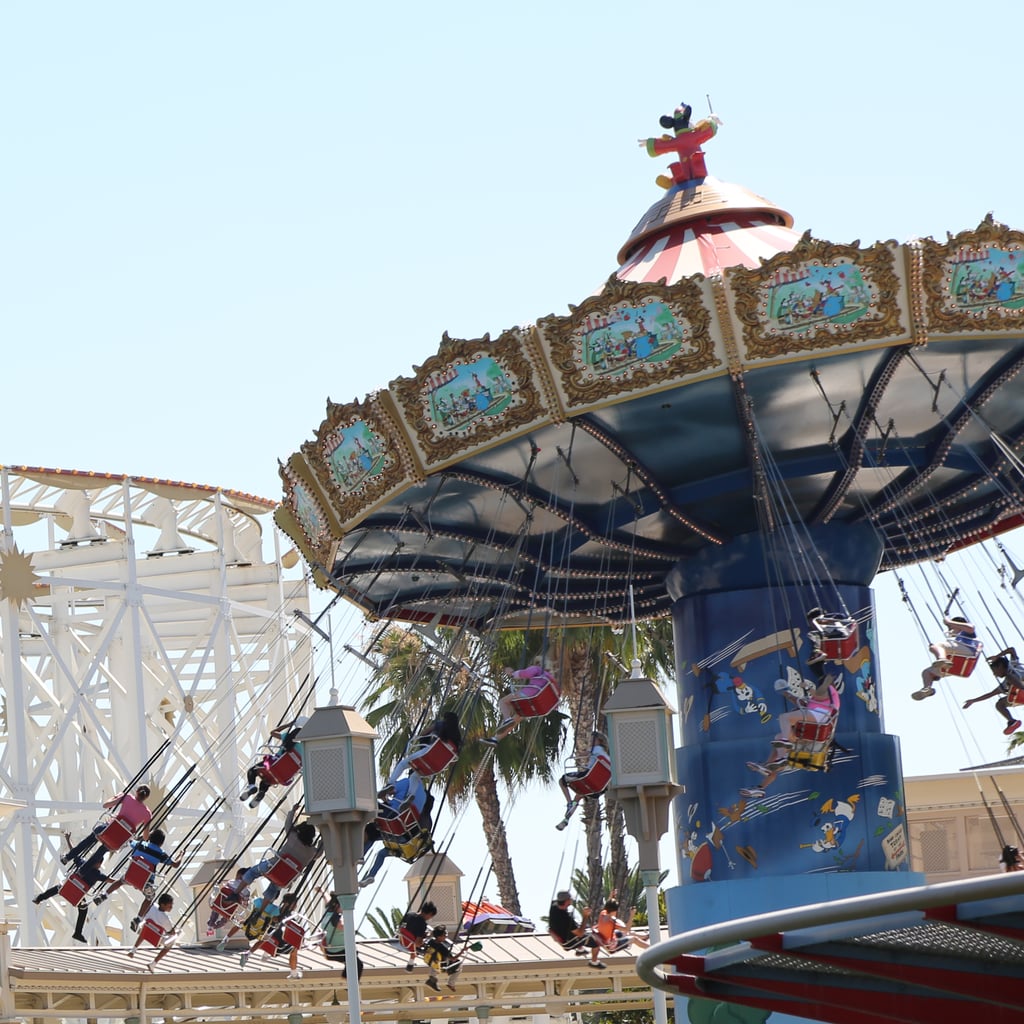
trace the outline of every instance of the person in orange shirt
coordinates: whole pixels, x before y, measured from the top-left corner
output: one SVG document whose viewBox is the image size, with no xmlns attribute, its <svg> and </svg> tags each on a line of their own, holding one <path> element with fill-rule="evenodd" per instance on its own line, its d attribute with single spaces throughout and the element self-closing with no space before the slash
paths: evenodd
<svg viewBox="0 0 1024 1024">
<path fill-rule="evenodd" d="M 631 933 L 631 924 L 634 911 L 630 910 L 627 921 L 623 921 L 617 917 L 620 905 L 616 897 L 617 893 L 613 891 L 610 897 L 604 904 L 594 928 L 594 932 L 607 952 L 612 953 L 628 949 L 633 943 L 641 948 L 648 948 L 649 942 Z"/>
</svg>

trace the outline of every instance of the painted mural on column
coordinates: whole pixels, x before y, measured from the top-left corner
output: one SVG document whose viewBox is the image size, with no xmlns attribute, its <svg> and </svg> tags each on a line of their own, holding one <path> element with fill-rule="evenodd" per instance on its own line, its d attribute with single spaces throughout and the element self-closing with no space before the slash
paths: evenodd
<svg viewBox="0 0 1024 1024">
<path fill-rule="evenodd" d="M 678 619 L 685 659 L 678 681 L 684 746 L 678 751 L 680 779 L 687 791 L 675 804 L 682 885 L 774 875 L 908 870 L 902 781 L 896 740 L 881 733 L 878 697 L 878 670 L 871 591 L 865 587 L 844 587 L 839 590 L 855 624 L 854 635 L 826 647 L 836 656 L 821 659 L 821 634 L 807 617 L 810 602 L 796 588 L 705 594 L 682 600 Z M 817 692 L 834 708 L 813 719 L 806 710 Z M 789 618 L 779 619 L 780 608 L 789 608 Z"/>
</svg>

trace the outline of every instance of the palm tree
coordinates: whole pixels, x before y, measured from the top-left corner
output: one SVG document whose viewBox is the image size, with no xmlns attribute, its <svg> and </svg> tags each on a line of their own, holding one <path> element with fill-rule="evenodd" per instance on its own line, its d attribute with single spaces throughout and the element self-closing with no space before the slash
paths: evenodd
<svg viewBox="0 0 1024 1024">
<path fill-rule="evenodd" d="M 666 678 L 675 674 L 671 620 L 661 619 L 640 623 L 627 634 L 605 627 L 557 630 L 550 638 L 551 657 L 561 675 L 563 695 L 570 709 L 575 731 L 575 756 L 584 760 L 590 748 L 592 731 L 607 731 L 600 709 L 604 702 L 628 671 L 623 655 L 629 648 L 631 656 L 640 659 L 642 670 L 652 678 Z M 603 822 L 599 800 L 585 800 L 583 806 L 583 821 L 587 842 L 587 867 L 589 882 L 585 892 L 588 905 L 600 905 L 605 891 L 625 889 L 627 868 L 624 819 L 619 804 L 605 796 Z M 607 824 L 609 836 L 609 856 L 612 873 L 610 889 L 605 887 L 601 824 Z"/>
<path fill-rule="evenodd" d="M 381 771 L 388 774 L 408 748 L 410 742 L 443 708 L 458 713 L 465 737 L 459 758 L 444 776 L 445 796 L 455 810 L 472 797 L 479 809 L 502 904 L 515 915 L 522 912 L 504 824 L 498 782 L 513 792 L 534 780 L 550 782 L 559 757 L 563 732 L 561 716 L 551 715 L 517 730 L 492 749 L 479 741 L 494 732 L 498 723 L 497 698 L 502 687 L 494 682 L 499 667 L 523 661 L 529 647 L 529 636 L 515 632 L 494 634 L 485 641 L 459 632 L 441 631 L 439 647 L 429 645 L 419 633 L 395 627 L 384 632 L 373 649 L 383 657 L 361 705 L 368 722 L 386 736 L 378 749 Z"/>
</svg>

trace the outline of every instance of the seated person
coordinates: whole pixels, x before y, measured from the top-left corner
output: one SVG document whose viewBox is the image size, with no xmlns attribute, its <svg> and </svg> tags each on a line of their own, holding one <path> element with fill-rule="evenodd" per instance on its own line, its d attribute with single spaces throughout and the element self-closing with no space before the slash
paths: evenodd
<svg viewBox="0 0 1024 1024">
<path fill-rule="evenodd" d="M 416 823 L 419 830 L 429 833 L 432 826 L 432 809 L 435 799 L 425 788 L 415 771 L 381 792 L 391 795 L 379 804 L 378 815 L 396 816 L 410 807 L 416 812 Z M 370 868 L 359 882 L 359 887 L 364 888 L 372 884 L 387 858 L 391 856 L 399 856 L 398 852 L 385 846 L 378 851 Z M 364 826 L 364 836 L 363 859 L 375 843 L 384 841 L 376 820 Z"/>
<path fill-rule="evenodd" d="M 1006 736 L 1014 733 L 1021 725 L 1021 721 L 1013 717 L 1009 710 L 1010 705 L 1016 706 L 1024 702 L 1024 666 L 1017 659 L 1015 649 L 1009 648 L 989 659 L 989 665 L 998 681 L 996 687 L 987 693 L 965 701 L 962 706 L 965 709 L 975 703 L 998 696 L 995 707 L 1007 723 L 1003 731 Z"/>
<path fill-rule="evenodd" d="M 327 901 L 319 925 L 320 933 L 320 947 L 325 957 L 329 960 L 342 963 L 342 977 L 347 977 L 347 971 L 343 915 L 338 895 L 332 893 Z M 361 978 L 364 965 L 357 955 L 357 977 Z"/>
<path fill-rule="evenodd" d="M 427 729 L 412 740 L 409 754 L 396 764 L 389 777 L 389 785 L 394 785 L 410 767 L 410 759 L 421 753 L 437 739 L 447 742 L 458 752 L 461 748 L 463 740 L 460 724 L 456 712 L 448 711 L 442 717 L 435 719 Z"/>
<path fill-rule="evenodd" d="M 247 868 L 237 868 L 234 878 L 221 884 L 212 901 L 211 913 L 207 923 L 207 928 L 210 933 L 221 927 L 230 920 L 235 912 L 248 906 L 250 898 L 250 890 L 243 879 Z"/>
<path fill-rule="evenodd" d="M 577 955 L 585 955 L 590 950 L 589 966 L 598 969 L 604 969 L 605 965 L 598 960 L 601 945 L 589 932 L 586 922 L 590 915 L 590 908 L 585 908 L 582 913 L 583 923 L 578 922 L 570 909 L 573 902 L 571 895 L 568 891 L 559 891 L 549 910 L 548 921 L 548 934 L 564 948 L 574 950 Z"/>
<path fill-rule="evenodd" d="M 953 656 L 976 657 L 982 648 L 975 626 L 962 616 L 955 616 L 951 618 L 944 616 L 943 621 L 947 628 L 947 633 L 944 639 L 929 646 L 929 651 L 935 660 L 921 673 L 922 687 L 911 694 L 913 699 L 919 700 L 925 699 L 935 694 L 934 684 L 950 671 Z"/>
<path fill-rule="evenodd" d="M 248 960 L 264 941 L 271 940 L 275 945 L 275 952 L 287 953 L 289 957 L 289 979 L 297 979 L 302 977 L 302 973 L 298 968 L 298 949 L 284 940 L 284 929 L 288 921 L 296 912 L 299 897 L 294 893 L 287 893 L 281 900 L 279 911 L 274 920 L 259 937 L 254 940 L 248 949 L 242 952 L 239 959 L 240 966 L 245 967 Z"/>
<path fill-rule="evenodd" d="M 234 923 L 227 933 L 218 943 L 216 947 L 217 951 L 224 951 L 228 943 L 238 932 L 243 930 L 246 937 L 251 940 L 261 939 L 276 922 L 281 914 L 281 907 L 270 899 L 262 896 L 253 899 L 250 911 L 242 923 Z M 293 894 L 287 894 L 282 900 L 282 906 L 286 905 Z M 297 902 L 297 895 L 293 898 Z"/>
<path fill-rule="evenodd" d="M 296 808 L 292 807 L 285 820 L 285 839 L 280 847 L 272 851 L 262 860 L 245 872 L 243 879 L 246 884 L 250 884 L 258 878 L 265 876 L 282 858 L 289 857 L 297 864 L 297 874 L 321 853 L 322 845 L 318 837 L 316 827 L 308 821 L 295 825 Z M 281 890 L 278 884 L 270 883 L 264 893 L 264 898 L 269 901 L 275 900 Z"/>
<path fill-rule="evenodd" d="M 171 894 L 165 893 L 160 896 L 156 907 L 150 907 L 143 922 L 151 922 L 162 931 L 157 943 L 159 949 L 156 955 L 147 968 L 152 974 L 156 965 L 167 953 L 176 941 L 177 934 L 170 917 L 170 912 L 173 908 L 173 898 Z M 145 938 L 144 927 L 140 927 L 139 934 L 128 956 L 133 958 L 140 944 Z"/>
<path fill-rule="evenodd" d="M 605 903 L 594 929 L 596 935 L 604 948 L 611 953 L 628 949 L 632 943 L 642 948 L 648 948 L 649 942 L 631 933 L 631 925 L 634 909 L 630 910 L 627 921 L 623 921 L 617 917 L 619 906 L 617 894 L 614 890 L 610 897 Z"/>
<path fill-rule="evenodd" d="M 771 757 L 764 763 L 748 762 L 747 767 L 761 776 L 762 780 L 757 787 L 740 790 L 741 795 L 750 798 L 765 796 L 764 792 L 776 779 L 778 775 L 788 764 L 790 751 L 794 748 L 797 737 L 796 728 L 799 723 L 824 724 L 835 721 L 840 707 L 840 698 L 837 690 L 831 683 L 831 677 L 826 676 L 818 685 L 809 698 L 799 700 L 800 708 L 779 715 L 779 733 L 773 741 Z M 794 698 L 787 692 L 786 697 Z"/>
<path fill-rule="evenodd" d="M 163 848 L 166 838 L 164 831 L 158 828 L 153 830 L 148 841 L 138 840 L 131 841 L 130 846 L 131 855 L 133 859 L 137 857 L 147 863 L 153 873 L 159 865 L 165 864 L 171 867 L 181 866 Z M 111 881 L 102 894 L 97 896 L 93 903 L 99 905 L 125 884 L 125 877 Z M 151 905 L 155 891 L 152 876 L 143 890 L 146 899 L 139 912 L 139 918 L 144 917 Z"/>
<path fill-rule="evenodd" d="M 416 955 L 426 942 L 428 930 L 428 922 L 437 915 L 437 909 L 434 903 L 426 900 L 421 906 L 418 912 L 411 911 L 406 913 L 399 923 L 398 934 L 402 945 L 410 954 L 410 958 L 405 968 L 408 972 L 414 971 Z"/>
<path fill-rule="evenodd" d="M 109 877 L 102 871 L 101 864 L 108 850 L 102 848 L 95 850 L 85 862 L 75 859 L 73 873 L 79 876 L 87 893 L 95 885 L 108 881 Z M 88 941 L 82 932 L 86 920 L 88 909 L 88 902 L 83 898 L 77 908 L 78 913 L 72 938 L 83 943 Z M 63 884 L 50 887 L 33 897 L 33 903 L 37 905 L 57 895 Z M 67 832 L 63 835 L 70 850 L 71 847 L 71 834 Z"/>
<path fill-rule="evenodd" d="M 423 951 L 423 956 L 430 972 L 426 985 L 435 991 L 440 991 L 438 980 L 438 970 L 443 971 L 448 975 L 446 985 L 452 992 L 456 991 L 455 980 L 461 968 L 461 954 L 456 954 L 452 945 L 447 938 L 447 928 L 443 925 L 434 927 Z"/>
<path fill-rule="evenodd" d="M 513 679 L 520 680 L 520 684 L 499 699 L 498 708 L 501 718 L 498 728 L 493 736 L 485 738 L 480 742 L 493 746 L 513 730 L 523 717 L 516 709 L 515 701 L 535 697 L 549 686 L 553 686 L 556 693 L 560 695 L 560 683 L 543 664 L 538 663 L 510 673 Z"/>
<path fill-rule="evenodd" d="M 147 785 L 140 785 L 133 794 L 125 792 L 104 802 L 103 808 L 112 811 L 115 818 L 122 820 L 135 832 L 141 828 L 143 838 L 149 840 L 149 825 L 152 815 L 145 802 L 151 794 Z M 110 823 L 110 819 L 104 819 L 94 825 L 90 834 L 83 839 L 60 858 L 61 863 L 65 864 L 72 860 L 79 860 L 94 845 L 98 842 L 98 836 Z"/>
<path fill-rule="evenodd" d="M 296 738 L 308 721 L 306 716 L 300 716 L 292 722 L 283 724 L 271 731 L 270 740 L 279 739 L 279 747 L 248 768 L 246 774 L 247 786 L 239 795 L 240 801 L 252 797 L 248 805 L 253 808 L 260 803 L 273 783 L 266 775 L 266 770 L 277 757 L 296 749 L 301 757 L 301 745 Z"/>
<path fill-rule="evenodd" d="M 610 765 L 610 756 L 606 748 L 607 740 L 603 732 L 595 730 L 592 734 L 592 744 L 587 765 L 582 769 L 565 773 L 559 778 L 559 785 L 567 802 L 565 815 L 562 822 L 556 827 L 560 830 L 565 828 L 579 804 L 581 797 L 573 788 L 573 782 L 586 778 L 597 765 L 603 761 Z M 588 798 L 596 798 L 601 792 L 584 794 Z"/>
</svg>

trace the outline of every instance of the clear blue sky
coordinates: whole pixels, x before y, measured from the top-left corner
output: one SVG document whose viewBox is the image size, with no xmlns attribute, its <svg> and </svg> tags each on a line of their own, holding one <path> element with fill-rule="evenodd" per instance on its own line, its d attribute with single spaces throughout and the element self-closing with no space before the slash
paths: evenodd
<svg viewBox="0 0 1024 1024">
<path fill-rule="evenodd" d="M 1018 68 L 1006 50 L 1024 31 L 1024 8 L 1015 3 L 870 2 L 852 5 L 548 2 L 355 5 L 331 2 L 22 3 L 0 10 L 3 242 L 0 248 L 0 461 L 201 481 L 277 497 L 277 465 L 316 430 L 328 396 L 342 402 L 383 386 L 435 351 L 442 331 L 470 338 L 564 310 L 601 286 L 633 224 L 660 193 L 653 180 L 661 168 L 636 145 L 681 98 L 703 113 L 707 92 L 725 125 L 707 153 L 713 175 L 744 184 L 793 212 L 797 228 L 840 242 L 935 235 L 975 226 L 987 214 L 1024 229 Z M 901 698 L 887 702 L 890 731 L 903 732 L 912 771 L 958 768 L 936 756 L 942 711 Z M 896 644 L 886 670 L 887 692 L 906 693 L 922 659 L 917 637 Z"/>
</svg>

